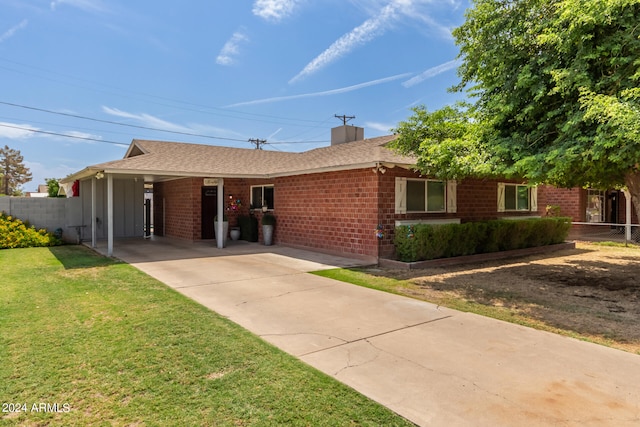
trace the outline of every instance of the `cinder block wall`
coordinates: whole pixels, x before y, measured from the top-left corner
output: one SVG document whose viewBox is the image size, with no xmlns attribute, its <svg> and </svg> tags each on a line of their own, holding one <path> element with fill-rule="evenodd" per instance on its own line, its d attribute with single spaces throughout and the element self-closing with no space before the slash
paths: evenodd
<svg viewBox="0 0 640 427">
<path fill-rule="evenodd" d="M 68 199 L 62 198 L 38 198 L 16 197 L 0 197 L 0 210 L 7 214 L 27 222 L 39 229 L 42 228 L 52 232 L 59 228 L 67 232 L 67 203 Z"/>
</svg>

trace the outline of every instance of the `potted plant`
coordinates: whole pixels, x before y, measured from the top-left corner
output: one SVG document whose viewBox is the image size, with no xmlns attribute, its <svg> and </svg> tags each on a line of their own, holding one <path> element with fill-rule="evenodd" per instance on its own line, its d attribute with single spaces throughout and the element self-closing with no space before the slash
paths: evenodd
<svg viewBox="0 0 640 427">
<path fill-rule="evenodd" d="M 263 238 L 264 244 L 268 246 L 272 245 L 273 237 L 273 232 L 276 220 L 275 216 L 270 213 L 265 213 L 262 217 L 262 222 Z"/>
<path fill-rule="evenodd" d="M 223 247 L 227 246 L 226 245 L 229 225 L 227 214 L 223 215 Z M 214 218 L 214 232 L 217 240 L 218 226 L 218 217 L 217 214 Z"/>
</svg>

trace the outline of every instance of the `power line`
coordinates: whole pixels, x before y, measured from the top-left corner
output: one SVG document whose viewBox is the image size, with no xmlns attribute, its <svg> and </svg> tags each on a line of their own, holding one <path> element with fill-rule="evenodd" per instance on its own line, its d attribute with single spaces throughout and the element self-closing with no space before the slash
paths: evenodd
<svg viewBox="0 0 640 427">
<path fill-rule="evenodd" d="M 135 125 L 119 122 L 99 119 L 73 114 L 54 111 L 40 108 L 0 101 L 0 104 L 36 111 L 59 115 L 74 118 L 115 125 L 162 132 L 174 134 L 207 138 L 212 139 L 224 140 L 240 142 L 245 142 L 244 140 L 240 139 L 222 137 L 198 134 L 188 132 L 174 131 L 137 125 Z"/>
<path fill-rule="evenodd" d="M 78 77 L 69 75 L 46 69 L 10 60 L 0 57 L 0 61 L 47 73 L 47 77 L 41 76 L 36 74 L 32 74 L 34 77 L 58 83 L 109 94 L 115 94 L 129 98 L 135 98 L 135 96 L 160 100 L 189 106 L 198 107 L 198 109 L 181 107 L 158 102 L 152 102 L 155 104 L 179 109 L 183 110 L 234 118 L 243 120 L 247 118 L 238 115 L 259 117 L 263 117 L 268 119 L 283 120 L 295 123 L 286 123 L 292 126 L 306 126 L 298 124 L 300 122 L 306 122 L 318 125 L 313 127 L 320 127 L 322 121 L 314 120 L 282 117 L 264 114 L 252 113 L 235 110 L 231 110 L 224 108 L 207 106 L 190 102 L 139 92 L 134 92 L 114 86 L 92 81 Z M 107 88 L 108 90 L 99 89 L 83 86 L 75 82 L 71 83 L 49 77 L 52 74 L 76 81 Z M 24 76 L 25 72 L 10 68 L 0 66 L 0 68 L 14 72 Z M 269 123 L 280 123 L 273 120 L 262 120 L 254 118 L 251 120 Z M 114 90 L 121 93 L 110 92 L 110 90 Z M 207 111 L 205 110 L 215 110 L 218 112 Z M 230 114 L 231 111 L 237 115 Z"/>
<path fill-rule="evenodd" d="M 247 142 L 243 139 L 223 137 L 178 131 L 174 131 L 163 129 L 137 125 L 107 120 L 100 119 L 79 115 L 54 111 L 46 109 L 30 106 L 2 101 L 0 101 L 0 105 L 6 105 L 11 107 L 20 108 L 57 115 L 85 120 L 102 123 L 127 127 L 154 131 L 188 136 L 197 137 L 220 140 L 224 140 L 238 142 Z M 327 143 L 330 141 L 324 140 L 319 141 L 296 141 L 278 142 L 268 143 L 271 144 L 308 144 Z M 60 134 L 50 133 L 57 135 L 63 135 L 65 134 Z M 39 133 L 47 133 L 42 131 Z"/>
<path fill-rule="evenodd" d="M 112 141 L 95 138 L 88 137 L 84 137 L 72 135 L 58 133 L 23 127 L 9 125 L 0 123 L 0 127 L 3 127 L 15 129 L 44 134 L 64 137 L 69 138 L 84 140 L 100 142 L 119 145 L 125 146 L 129 146 L 131 144 Z"/>
</svg>

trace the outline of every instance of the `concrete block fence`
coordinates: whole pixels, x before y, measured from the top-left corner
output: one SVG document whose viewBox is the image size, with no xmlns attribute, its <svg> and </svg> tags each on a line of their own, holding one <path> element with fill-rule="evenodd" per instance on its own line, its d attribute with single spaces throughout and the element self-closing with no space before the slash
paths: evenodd
<svg viewBox="0 0 640 427">
<path fill-rule="evenodd" d="M 74 205 L 80 201 L 76 199 L 58 198 L 39 198 L 17 197 L 0 197 L 0 211 L 23 221 L 27 221 L 38 229 L 43 228 L 52 232 L 59 228 L 63 230 L 63 238 L 68 241 L 75 241 L 76 237 L 76 230 L 68 227 L 76 225 L 73 210 Z"/>
</svg>

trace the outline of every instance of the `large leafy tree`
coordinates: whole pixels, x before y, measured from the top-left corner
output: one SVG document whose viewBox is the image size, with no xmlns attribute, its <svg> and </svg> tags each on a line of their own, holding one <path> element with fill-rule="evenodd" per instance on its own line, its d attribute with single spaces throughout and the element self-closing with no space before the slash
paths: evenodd
<svg viewBox="0 0 640 427">
<path fill-rule="evenodd" d="M 451 147 L 474 147 L 477 163 L 473 168 L 460 168 L 461 160 L 421 162 L 431 165 L 427 172 L 445 174 L 464 172 L 468 175 L 486 175 L 490 169 L 496 174 L 566 187 L 589 186 L 601 188 L 627 186 L 640 215 L 640 0 L 474 0 L 473 7 L 467 11 L 465 24 L 453 31 L 463 61 L 458 71 L 462 81 L 454 90 L 466 90 L 472 103 L 471 108 L 465 110 L 467 129 L 460 137 L 429 140 L 415 131 L 419 114 L 434 115 L 417 109 L 413 117 L 399 125 L 397 146 L 401 151 L 421 156 L 429 152 L 445 152 Z"/>
<path fill-rule="evenodd" d="M 5 145 L 5 147 L 0 149 L 0 179 L 2 183 L 2 190 L 3 194 L 9 195 L 20 194 L 20 185 L 21 185 L 32 180 L 32 176 L 29 170 L 23 163 L 24 159 L 18 150 L 12 149 Z"/>
</svg>

